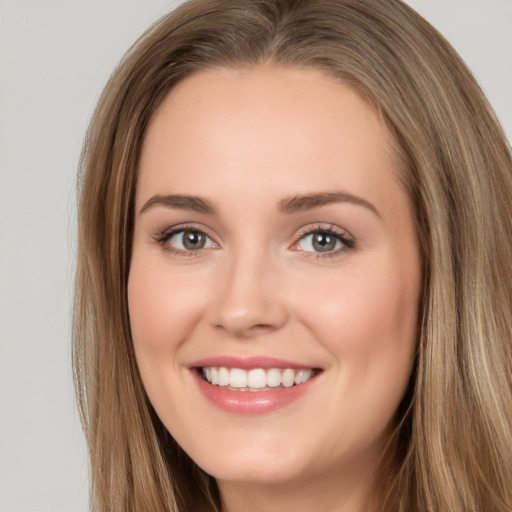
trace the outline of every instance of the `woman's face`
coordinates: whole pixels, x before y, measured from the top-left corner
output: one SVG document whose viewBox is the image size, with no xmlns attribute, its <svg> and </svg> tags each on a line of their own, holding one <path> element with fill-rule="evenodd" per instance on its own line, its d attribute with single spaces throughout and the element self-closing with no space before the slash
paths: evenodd
<svg viewBox="0 0 512 512">
<path fill-rule="evenodd" d="M 243 70 L 217 69 L 198 73 L 180 83 L 164 101 L 149 124 L 142 151 L 136 197 L 135 227 L 129 283 L 129 310 L 136 357 L 147 394 L 162 422 L 192 459 L 220 482 L 291 482 L 330 474 L 371 475 L 392 427 L 394 414 L 407 386 L 414 357 L 418 311 L 422 286 L 421 259 L 408 199 L 396 178 L 397 165 L 390 136 L 382 120 L 354 91 L 318 71 L 262 66 Z"/>
</svg>

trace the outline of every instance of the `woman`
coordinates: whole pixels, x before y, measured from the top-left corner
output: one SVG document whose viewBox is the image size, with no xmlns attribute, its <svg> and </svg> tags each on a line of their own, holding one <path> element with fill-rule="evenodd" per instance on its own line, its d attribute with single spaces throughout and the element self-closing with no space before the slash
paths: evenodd
<svg viewBox="0 0 512 512">
<path fill-rule="evenodd" d="M 77 389 L 91 458 L 92 509 L 97 510 L 164 510 L 503 511 L 512 510 L 512 385 L 511 318 L 512 160 L 508 144 L 482 92 L 458 56 L 434 29 L 400 1 L 197 0 L 186 4 L 156 24 L 134 46 L 113 75 L 100 100 L 84 148 L 81 177 L 74 358 Z"/>
</svg>

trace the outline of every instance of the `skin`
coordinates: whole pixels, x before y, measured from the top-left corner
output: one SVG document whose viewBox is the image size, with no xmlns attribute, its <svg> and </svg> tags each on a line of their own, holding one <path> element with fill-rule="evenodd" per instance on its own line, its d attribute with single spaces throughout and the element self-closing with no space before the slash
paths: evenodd
<svg viewBox="0 0 512 512">
<path fill-rule="evenodd" d="M 394 414 L 408 384 L 415 351 L 418 310 L 422 285 L 421 258 L 408 198 L 397 181 L 393 142 L 383 121 L 353 90 L 318 71 L 263 65 L 248 69 L 216 69 L 197 73 L 174 88 L 154 115 L 146 133 L 139 170 L 133 250 L 128 287 L 131 324 L 136 356 L 145 389 L 159 417 L 182 447 L 200 467 L 217 479 L 225 511 L 312 511 L 332 511 L 369 512 L 368 496 L 376 494 L 379 461 L 393 425 Z M 216 408 L 200 393 L 188 366 L 195 360 L 221 355 L 278 357 L 323 370 L 300 399 L 274 411 L 258 415 L 233 414 Z M 343 200 L 286 213 L 278 210 L 283 199 L 303 194 L 345 192 L 369 204 Z M 215 214 L 155 204 L 143 207 L 153 196 L 167 194 L 195 195 L 208 201 L 217 209 Z M 208 235 L 208 242 L 202 250 L 175 252 L 181 235 L 162 241 L 162 234 L 184 223 Z M 330 227 L 353 242 L 326 253 L 317 252 L 305 234 Z"/>
</svg>

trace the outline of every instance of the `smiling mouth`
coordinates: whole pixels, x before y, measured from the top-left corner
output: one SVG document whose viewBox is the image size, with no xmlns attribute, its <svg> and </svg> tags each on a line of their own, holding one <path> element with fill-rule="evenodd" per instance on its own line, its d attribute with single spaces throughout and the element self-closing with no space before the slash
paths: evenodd
<svg viewBox="0 0 512 512">
<path fill-rule="evenodd" d="M 301 369 L 283 368 L 256 368 L 247 370 L 238 368 L 216 367 L 198 367 L 199 374 L 202 378 L 211 385 L 234 391 L 250 391 L 254 392 L 275 390 L 294 387 L 303 384 L 308 381 L 321 370 L 310 368 Z"/>
</svg>

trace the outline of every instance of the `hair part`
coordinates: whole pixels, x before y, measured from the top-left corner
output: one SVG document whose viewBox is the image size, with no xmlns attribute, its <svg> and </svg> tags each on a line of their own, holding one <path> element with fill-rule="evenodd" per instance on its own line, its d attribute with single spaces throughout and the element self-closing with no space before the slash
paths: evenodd
<svg viewBox="0 0 512 512">
<path fill-rule="evenodd" d="M 512 159 L 509 144 L 483 93 L 462 60 L 436 30 L 410 8 L 398 0 L 192 0 L 156 23 L 133 45 L 111 77 L 95 110 L 84 145 L 79 174 L 79 241 L 74 309 L 73 358 L 76 393 L 90 456 L 91 482 L 91 510 L 102 512 L 151 510 L 168 512 L 219 511 L 220 501 L 215 481 L 196 466 L 178 446 L 157 417 L 144 392 L 133 352 L 127 303 L 127 285 L 131 253 L 137 168 L 146 128 L 158 106 L 177 83 L 198 71 L 220 67 L 236 68 L 264 64 L 318 69 L 352 87 L 376 109 L 385 121 L 397 144 L 397 176 L 410 198 L 425 265 L 423 305 L 418 331 L 418 350 L 410 388 L 400 408 L 393 445 L 397 456 L 385 482 L 386 495 L 381 510 L 464 512 L 471 510 L 506 512 L 512 508 L 512 249 Z"/>
</svg>

